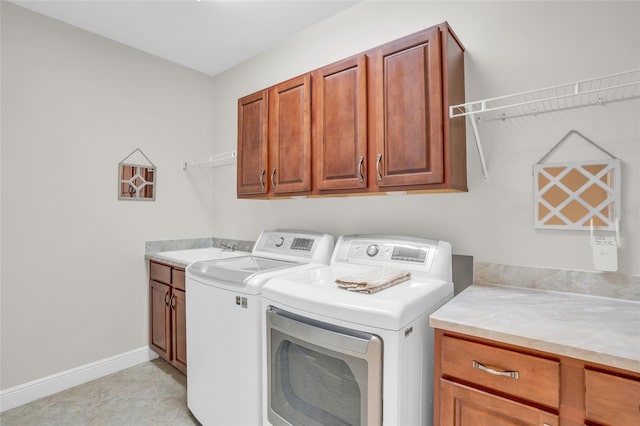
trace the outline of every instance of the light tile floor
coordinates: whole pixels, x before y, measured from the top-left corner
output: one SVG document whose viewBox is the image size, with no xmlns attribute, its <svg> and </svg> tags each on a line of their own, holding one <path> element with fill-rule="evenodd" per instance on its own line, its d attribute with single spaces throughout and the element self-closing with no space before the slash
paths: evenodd
<svg viewBox="0 0 640 426">
<path fill-rule="evenodd" d="M 0 414 L 0 425 L 5 426 L 140 426 L 146 425 L 161 426 L 184 426 L 201 425 L 188 410 L 186 400 L 186 377 L 161 359 L 156 359 L 64 391 L 6 411 Z"/>
</svg>

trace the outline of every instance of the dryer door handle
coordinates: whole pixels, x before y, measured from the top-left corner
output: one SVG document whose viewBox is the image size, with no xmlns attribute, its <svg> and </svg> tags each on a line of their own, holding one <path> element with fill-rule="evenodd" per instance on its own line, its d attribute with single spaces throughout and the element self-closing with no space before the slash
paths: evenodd
<svg viewBox="0 0 640 426">
<path fill-rule="evenodd" d="M 350 335 L 355 333 L 347 334 L 321 327 L 322 323 L 305 318 L 295 319 L 282 315 L 278 309 L 271 307 L 267 312 L 267 320 L 270 327 L 276 329 L 285 334 L 318 345 L 330 348 L 335 351 L 343 353 L 347 351 L 362 354 L 366 354 L 369 350 L 369 344 L 373 341 L 379 341 L 380 337 L 364 333 L 358 333 L 362 336 Z"/>
</svg>

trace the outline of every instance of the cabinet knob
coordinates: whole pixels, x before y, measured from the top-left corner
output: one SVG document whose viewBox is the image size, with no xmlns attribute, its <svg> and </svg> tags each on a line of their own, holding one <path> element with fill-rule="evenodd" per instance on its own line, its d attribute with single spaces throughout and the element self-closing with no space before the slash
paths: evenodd
<svg viewBox="0 0 640 426">
<path fill-rule="evenodd" d="M 273 168 L 271 175 L 271 183 L 272 189 L 275 189 L 276 187 L 275 177 L 276 173 L 276 168 Z"/>
<path fill-rule="evenodd" d="M 165 294 L 164 300 L 165 304 L 168 308 L 169 305 L 169 303 L 168 296 L 169 298 L 169 294 L 168 290 Z"/>
<path fill-rule="evenodd" d="M 261 189 L 264 190 L 265 188 L 264 177 L 265 179 L 266 170 L 262 168 L 260 176 L 260 181 Z"/>
<path fill-rule="evenodd" d="M 170 298 L 170 303 L 171 309 L 175 311 L 175 295 L 176 294 L 172 295 L 171 300 Z"/>
<path fill-rule="evenodd" d="M 364 182 L 363 168 L 364 156 L 360 156 L 359 158 L 358 165 L 358 172 L 359 182 L 362 183 Z"/>
</svg>

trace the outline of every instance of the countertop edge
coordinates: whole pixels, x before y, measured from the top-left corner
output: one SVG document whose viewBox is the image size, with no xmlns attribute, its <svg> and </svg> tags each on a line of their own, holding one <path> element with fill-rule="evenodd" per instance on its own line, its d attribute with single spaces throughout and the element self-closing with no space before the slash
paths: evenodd
<svg viewBox="0 0 640 426">
<path fill-rule="evenodd" d="M 640 373 L 640 362 L 636 360 L 621 357 L 609 354 L 595 352 L 581 348 L 577 348 L 546 341 L 534 339 L 507 333 L 494 331 L 465 324 L 456 323 L 436 318 L 429 318 L 429 324 L 431 327 L 499 342 L 536 350 L 580 360 L 622 369 L 637 373 Z M 582 353 L 578 357 L 576 350 Z"/>
<path fill-rule="evenodd" d="M 150 260 L 156 262 L 168 265 L 174 267 L 184 269 L 191 263 L 184 262 L 179 260 L 175 260 L 169 259 L 165 257 L 157 256 L 153 253 L 149 253 L 144 255 L 145 262 L 150 261 Z"/>
</svg>

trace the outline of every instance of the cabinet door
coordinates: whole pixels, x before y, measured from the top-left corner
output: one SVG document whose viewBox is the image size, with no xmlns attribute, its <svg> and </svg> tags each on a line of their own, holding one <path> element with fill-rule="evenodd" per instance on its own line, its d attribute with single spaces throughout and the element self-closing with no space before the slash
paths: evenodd
<svg viewBox="0 0 640 426">
<path fill-rule="evenodd" d="M 586 416 L 589 420 L 612 426 L 640 425 L 640 381 L 619 377 L 614 375 L 591 370 L 585 370 L 585 384 L 586 394 L 585 398 Z"/>
<path fill-rule="evenodd" d="M 304 75 L 280 84 L 270 89 L 269 96 L 269 131 L 270 177 L 271 191 L 275 194 L 291 193 L 309 191 L 311 187 L 311 133 L 310 110 L 310 75 Z"/>
<path fill-rule="evenodd" d="M 524 426 L 556 426 L 560 423 L 558 416 L 532 407 L 503 398 L 469 387 L 441 379 L 440 384 L 441 399 L 440 418 L 440 426 L 511 426 L 515 425 Z"/>
<path fill-rule="evenodd" d="M 267 193 L 266 177 L 268 166 L 268 112 L 267 91 L 266 90 L 238 99 L 238 143 L 237 152 L 238 156 L 237 163 L 237 195 L 263 195 Z"/>
<path fill-rule="evenodd" d="M 171 351 L 171 314 L 169 304 L 171 293 L 171 286 L 155 281 L 150 281 L 150 343 L 152 348 L 165 360 L 170 361 Z"/>
<path fill-rule="evenodd" d="M 444 179 L 443 97 L 440 31 L 436 28 L 429 31 L 416 34 L 385 45 L 372 53 L 373 62 L 374 108 L 372 119 L 375 129 L 376 155 L 369 161 L 375 169 L 378 187 L 430 184 L 442 183 Z"/>
<path fill-rule="evenodd" d="M 318 190 L 366 188 L 367 182 L 365 170 L 367 150 L 367 99 L 366 76 L 366 55 L 360 55 L 323 68 L 314 72 L 312 76 L 313 95 L 312 101 L 313 138 L 315 178 Z"/>
<path fill-rule="evenodd" d="M 177 289 L 173 289 L 173 293 L 170 305 L 173 329 L 172 327 L 172 364 L 181 371 L 186 374 L 187 370 L 187 361 L 186 326 L 186 305 L 185 292 Z"/>
</svg>

